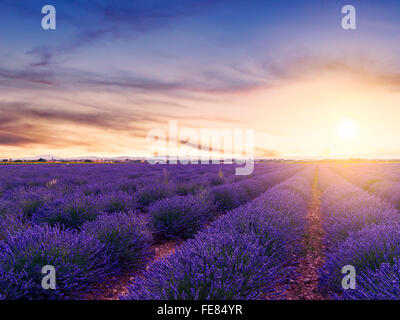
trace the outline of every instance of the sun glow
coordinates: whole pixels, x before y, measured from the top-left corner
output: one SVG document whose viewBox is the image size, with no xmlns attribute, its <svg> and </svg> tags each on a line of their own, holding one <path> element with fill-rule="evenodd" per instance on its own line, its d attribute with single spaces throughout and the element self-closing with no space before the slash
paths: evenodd
<svg viewBox="0 0 400 320">
<path fill-rule="evenodd" d="M 339 124 L 337 132 L 339 137 L 343 140 L 352 140 L 356 137 L 357 133 L 358 130 L 357 125 L 354 120 L 350 119 L 343 119 Z"/>
</svg>

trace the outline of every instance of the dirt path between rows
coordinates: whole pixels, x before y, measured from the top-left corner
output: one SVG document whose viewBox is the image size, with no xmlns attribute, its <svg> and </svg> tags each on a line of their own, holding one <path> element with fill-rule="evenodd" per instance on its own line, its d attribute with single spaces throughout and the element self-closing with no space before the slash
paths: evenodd
<svg viewBox="0 0 400 320">
<path fill-rule="evenodd" d="M 143 271 L 132 274 L 133 273 L 129 273 L 113 278 L 114 282 L 112 284 L 106 283 L 99 285 L 98 292 L 100 293 L 94 294 L 89 294 L 85 299 L 92 300 L 119 300 L 119 295 L 124 295 L 128 292 L 128 288 L 129 284 L 134 278 L 142 275 Z M 175 252 L 176 247 L 184 241 L 182 240 L 167 240 L 162 243 L 153 245 L 154 257 L 152 261 L 147 265 L 146 269 L 150 268 L 150 265 L 158 260 L 167 256 Z"/>
<path fill-rule="evenodd" d="M 308 208 L 307 221 L 308 222 L 303 240 L 304 250 L 305 250 L 304 255 L 298 256 L 299 262 L 296 270 L 299 274 L 298 278 L 291 280 L 290 287 L 286 290 L 284 299 L 291 300 L 325 300 L 329 298 L 318 291 L 318 275 L 317 270 L 323 266 L 325 260 L 323 240 L 324 232 L 321 222 L 320 201 L 320 193 L 318 187 L 318 169 L 317 167 L 315 174 L 312 187 L 312 197 Z"/>
</svg>

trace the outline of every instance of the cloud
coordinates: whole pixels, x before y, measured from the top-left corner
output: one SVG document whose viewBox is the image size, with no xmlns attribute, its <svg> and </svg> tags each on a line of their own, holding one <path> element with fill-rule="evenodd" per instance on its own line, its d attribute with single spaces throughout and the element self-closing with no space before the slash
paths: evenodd
<svg viewBox="0 0 400 320">
<path fill-rule="evenodd" d="M 110 3 L 97 1 L 74 0 L 58 4 L 55 4 L 57 11 L 57 17 L 61 18 L 63 23 L 67 23 L 77 31 L 74 37 L 64 40 L 62 45 L 34 47 L 26 53 L 37 60 L 29 65 L 32 67 L 45 67 L 50 66 L 55 58 L 74 51 L 82 47 L 87 46 L 100 39 L 109 37 L 116 38 L 132 37 L 132 32 L 145 33 L 168 27 L 173 21 L 183 17 L 194 16 L 206 12 L 219 3 L 227 0 L 205 0 L 200 2 L 195 0 L 190 0 L 167 2 L 163 1 L 149 4 L 137 3 L 133 1 L 123 1 Z M 32 17 L 37 15 L 36 9 L 30 2 L 18 3 L 15 7 L 20 15 Z M 14 7 L 15 1 L 3 0 L 3 5 L 8 5 Z M 86 12 L 90 12 L 89 17 Z"/>
<path fill-rule="evenodd" d="M 208 146 L 200 144 L 202 143 L 196 144 L 192 143 L 188 141 L 182 140 L 180 140 L 179 143 L 180 145 L 184 145 L 200 151 L 201 150 L 210 150 L 210 152 L 213 152 L 222 154 L 226 151 L 222 148 L 215 148 L 212 146 Z M 256 156 L 259 157 L 266 158 L 279 157 L 280 155 L 278 151 L 263 148 L 259 147 L 256 147 L 255 150 Z"/>
<path fill-rule="evenodd" d="M 265 70 L 267 76 L 272 78 L 274 83 L 283 84 L 286 82 L 292 82 L 308 78 L 316 78 L 322 75 L 332 73 L 339 73 L 346 74 L 353 77 L 362 84 L 377 86 L 388 89 L 400 89 L 400 70 L 393 69 L 393 67 L 387 67 L 384 62 L 367 55 L 353 55 L 349 54 L 341 57 L 307 54 L 303 54 L 287 59 L 280 63 L 272 61 L 263 64 L 263 70 Z"/>
<path fill-rule="evenodd" d="M 270 90 L 289 83 L 309 78 L 315 78 L 324 74 L 333 73 L 340 73 L 350 75 L 363 84 L 398 90 L 400 86 L 400 71 L 386 68 L 382 62 L 368 57 L 327 57 L 305 54 L 287 59 L 280 63 L 272 61 L 263 64 L 257 77 L 249 77 L 245 70 L 238 71 L 237 66 L 224 72 L 208 71 L 198 74 L 187 75 L 188 80 L 184 78 L 173 81 L 167 81 L 161 80 L 156 77 L 145 77 L 136 75 L 112 74 L 105 76 L 98 74 L 94 74 L 74 72 L 67 72 L 64 81 L 79 83 L 90 88 L 104 89 L 131 90 L 158 92 L 163 94 L 181 92 L 211 94 L 209 95 L 238 94 L 256 90 Z"/>
<path fill-rule="evenodd" d="M 0 101 L 0 132 L 2 136 L 0 145 L 29 146 L 33 145 L 64 146 L 70 146 L 69 142 L 81 147 L 84 143 L 81 136 L 82 132 L 97 132 L 113 139 L 120 136 L 129 137 L 136 139 L 145 137 L 148 130 L 155 127 L 162 127 L 168 124 L 168 120 L 174 119 L 192 121 L 192 117 L 181 115 L 165 114 L 149 111 L 144 112 L 137 109 L 132 110 L 128 108 L 118 110 L 99 105 L 95 109 L 81 106 L 77 109 L 73 100 L 66 100 L 63 104 L 69 103 L 72 107 L 48 107 L 52 102 L 10 102 Z M 91 140 L 94 147 L 100 142 L 93 136 Z M 60 130 L 60 126 L 70 129 L 66 131 Z M 229 121 L 229 119 L 220 118 L 219 121 Z M 204 118 L 204 120 L 216 120 L 212 118 Z M 91 146 L 88 141 L 87 146 Z"/>
<path fill-rule="evenodd" d="M 31 70 L 12 70 L 8 69 L 0 68 L 0 79 L 7 80 L 7 83 L 3 83 L 3 85 L 12 85 L 11 81 L 18 81 L 27 82 L 31 84 L 35 84 L 49 86 L 56 86 L 59 84 L 53 80 L 53 73 L 48 71 L 39 71 L 39 72 Z"/>
<path fill-rule="evenodd" d="M 278 157 L 280 156 L 279 152 L 278 152 L 274 150 L 267 149 L 259 147 L 256 147 L 256 155 L 259 157 L 263 157 L 267 158 L 274 157 Z"/>
<path fill-rule="evenodd" d="M 184 80 L 176 82 L 165 82 L 154 79 L 136 78 L 132 77 L 118 80 L 105 80 L 87 79 L 83 80 L 84 84 L 108 88 L 113 87 L 123 89 L 136 89 L 148 91 L 157 91 L 161 92 L 170 91 L 183 91 L 214 94 L 235 93 L 259 89 L 266 87 L 265 83 L 250 83 L 245 81 L 235 83 L 228 81 L 224 83 L 209 83 L 215 79 L 211 78 L 202 82 L 196 81 L 186 81 Z"/>
<path fill-rule="evenodd" d="M 109 29 L 100 29 L 98 30 L 89 30 L 80 32 L 78 36 L 74 38 L 67 41 L 61 45 L 57 46 L 45 46 L 35 47 L 25 53 L 30 56 L 31 56 L 37 60 L 37 61 L 30 64 L 30 67 L 44 67 L 51 66 L 53 63 L 55 58 L 74 51 L 79 48 L 85 46 L 89 45 L 95 41 L 105 36 L 114 33 Z"/>
<path fill-rule="evenodd" d="M 32 67 L 41 67 L 48 66 L 51 64 L 53 56 L 55 53 L 48 48 L 46 47 L 37 47 L 25 53 L 39 60 L 33 63 L 29 65 Z"/>
<path fill-rule="evenodd" d="M 50 65 L 51 54 L 44 48 L 35 50 L 31 50 L 30 54 L 44 55 L 41 59 L 33 64 L 40 66 L 50 66 L 50 68 L 45 69 L 35 68 L 31 65 L 27 67 L 19 69 L 5 68 L 0 68 L 0 80 L 4 80 L 3 85 L 10 87 L 34 89 L 41 87 L 45 89 L 49 87 L 61 87 L 65 89 L 70 88 L 78 87 L 85 90 L 134 90 L 144 92 L 156 92 L 164 94 L 174 94 L 180 92 L 185 92 L 191 94 L 201 93 L 216 95 L 240 93 L 254 90 L 271 88 L 272 86 L 265 81 L 257 80 L 250 80 L 244 77 L 228 75 L 220 72 L 206 72 L 198 74 L 189 74 L 184 78 L 171 81 L 166 81 L 161 79 L 156 76 L 143 76 L 137 75 L 132 72 L 128 74 L 116 71 L 106 74 L 90 72 L 83 70 L 59 67 L 56 69 Z"/>
<path fill-rule="evenodd" d="M 57 147 L 70 145 L 66 142 L 73 140 L 69 137 L 63 136 L 62 132 L 52 131 L 50 126 L 46 126 L 39 123 L 28 123 L 20 122 L 16 123 L 9 123 L 5 126 L 0 126 L 0 145 L 5 146 L 10 146 L 23 148 L 28 148 L 36 145 Z M 84 140 L 79 141 L 77 139 L 74 143 L 78 144 L 79 143 L 84 144 Z"/>
<path fill-rule="evenodd" d="M 24 136 L 17 135 L 8 133 L 5 133 L 0 130 L 0 145 L 11 146 L 21 146 L 29 144 L 33 142 L 34 142 L 31 138 Z"/>
<path fill-rule="evenodd" d="M 14 102 L 10 103 L 0 102 L 0 123 L 3 129 L 10 125 L 32 122 L 37 123 L 45 122 L 48 124 L 67 123 L 91 127 L 98 127 L 103 129 L 123 131 L 124 130 L 130 130 L 141 129 L 131 123 L 143 120 L 157 120 L 157 118 L 150 118 L 146 115 L 136 114 L 132 112 L 116 112 L 112 110 L 106 111 L 84 112 L 65 109 L 59 109 L 34 106 L 24 102 Z"/>
<path fill-rule="evenodd" d="M 103 80 L 90 79 L 82 80 L 86 84 L 103 87 L 114 87 L 126 89 L 139 89 L 151 91 L 156 91 L 173 90 L 182 89 L 183 87 L 181 83 L 175 82 L 169 82 L 171 83 L 155 80 L 142 78 L 138 78 L 130 77 L 132 78 L 117 80 L 111 80 L 101 79 Z"/>
<path fill-rule="evenodd" d="M 211 145 L 202 145 L 201 143 L 197 144 L 192 143 L 188 141 L 182 140 L 180 140 L 179 143 L 180 145 L 184 145 L 200 151 L 201 150 L 208 150 L 211 152 L 220 153 L 224 153 L 224 149 L 222 148 L 216 148 Z"/>
<path fill-rule="evenodd" d="M 0 128 L 0 146 L 10 146 L 18 148 L 24 148 L 24 153 L 28 153 L 30 148 L 38 147 L 55 149 L 81 148 L 90 149 L 99 151 L 106 150 L 111 153 L 119 151 L 115 147 L 116 143 L 112 145 L 96 134 L 97 131 L 64 127 L 59 127 L 54 123 L 49 123 L 45 121 L 33 121 L 22 117 L 17 121 L 9 122 L 4 125 L 2 124 Z"/>
</svg>

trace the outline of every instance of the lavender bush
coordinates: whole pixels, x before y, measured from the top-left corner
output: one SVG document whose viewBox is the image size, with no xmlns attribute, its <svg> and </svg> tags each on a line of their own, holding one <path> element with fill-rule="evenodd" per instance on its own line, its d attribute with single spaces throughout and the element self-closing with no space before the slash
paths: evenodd
<svg viewBox="0 0 400 320">
<path fill-rule="evenodd" d="M 6 214 L 8 215 L 0 215 L 0 240 L 4 240 L 9 234 L 12 234 L 18 231 L 24 230 L 24 229 L 28 227 L 24 224 L 22 216 L 16 215 Z"/>
<path fill-rule="evenodd" d="M 117 266 L 112 264 L 104 245 L 97 239 L 87 234 L 69 230 L 62 230 L 56 227 L 34 225 L 29 228 L 9 235 L 5 239 L 0 241 L 0 294 L 7 299 L 72 299 L 82 297 L 89 289 L 93 289 L 97 283 L 101 282 L 118 270 Z M 44 290 L 41 285 L 42 277 L 41 270 L 44 265 L 53 265 L 56 270 L 56 290 Z"/>
<path fill-rule="evenodd" d="M 117 263 L 122 270 L 134 270 L 146 265 L 153 255 L 150 249 L 152 242 L 152 236 L 148 227 L 148 219 L 133 213 L 119 213 L 117 214 L 103 214 L 97 217 L 96 221 L 90 222 L 86 222 L 82 227 L 82 232 L 92 235 L 105 245 L 107 252 L 113 261 Z"/>
<path fill-rule="evenodd" d="M 213 200 L 216 205 L 218 211 L 222 211 L 222 212 L 230 210 L 239 206 L 247 202 L 250 198 L 249 194 L 245 191 L 247 190 L 241 186 L 233 185 L 224 185 L 213 188 L 211 192 Z"/>
<path fill-rule="evenodd" d="M 377 270 L 371 270 L 358 274 L 357 279 L 357 285 L 356 290 L 347 290 L 340 296 L 336 296 L 340 299 L 347 300 L 400 300 L 400 258 L 394 258 L 394 263 L 382 263 Z"/>
<path fill-rule="evenodd" d="M 400 235 L 399 230 L 400 224 L 400 214 L 394 207 L 360 188 L 351 184 L 334 172 L 323 167 L 321 176 L 325 189 L 322 198 L 322 210 L 324 217 L 324 227 L 326 231 L 325 241 L 328 246 L 326 262 L 320 273 L 320 284 L 322 289 L 331 293 L 338 299 L 377 299 L 395 297 L 398 287 L 396 283 L 389 285 L 391 279 L 396 280 L 396 265 L 400 252 Z M 341 286 L 343 275 L 341 271 L 344 265 L 351 265 L 355 267 L 357 274 L 356 289 L 348 290 L 343 290 Z M 362 182 L 370 188 L 372 179 L 367 177 L 362 177 Z M 329 188 L 329 181 L 334 182 Z"/>
<path fill-rule="evenodd" d="M 149 212 L 151 216 L 153 225 L 156 231 L 166 238 L 170 239 L 179 238 L 185 239 L 193 236 L 203 225 L 211 220 L 215 210 L 214 206 L 208 195 L 204 193 L 198 196 L 179 196 L 171 197 L 158 201 L 149 208 Z"/>
<path fill-rule="evenodd" d="M 341 290 L 341 280 L 343 276 L 341 272 L 343 266 L 348 265 L 354 266 L 358 274 L 363 274 L 369 271 L 374 271 L 378 269 L 382 263 L 386 263 L 393 264 L 396 257 L 400 257 L 400 240 L 399 225 L 395 224 L 373 224 L 364 228 L 359 231 L 351 234 L 332 252 L 328 256 L 325 265 L 324 272 L 321 277 L 321 285 L 336 290 Z"/>
<path fill-rule="evenodd" d="M 47 223 L 51 225 L 59 224 L 66 227 L 77 228 L 82 225 L 86 221 L 93 221 L 101 211 L 101 209 L 95 197 L 87 196 L 80 194 L 71 194 L 60 197 L 46 203 L 35 212 L 32 217 L 32 221 L 36 223 Z"/>
<path fill-rule="evenodd" d="M 138 204 L 143 207 L 149 206 L 152 203 L 167 197 L 174 195 L 176 192 L 176 186 L 171 183 L 156 183 L 158 184 L 149 185 L 138 191 L 135 195 L 137 199 Z"/>
<path fill-rule="evenodd" d="M 137 205 L 135 198 L 133 196 L 121 191 L 112 191 L 105 194 L 99 195 L 95 201 L 100 209 L 100 210 L 108 213 L 119 212 L 129 211 L 135 209 Z"/>
</svg>

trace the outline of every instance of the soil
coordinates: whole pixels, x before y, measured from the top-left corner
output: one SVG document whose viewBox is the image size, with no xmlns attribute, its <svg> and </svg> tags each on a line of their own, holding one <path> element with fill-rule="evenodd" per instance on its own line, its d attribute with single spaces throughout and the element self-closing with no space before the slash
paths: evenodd
<svg viewBox="0 0 400 320">
<path fill-rule="evenodd" d="M 302 256 L 297 257 L 298 261 L 296 272 L 300 275 L 295 279 L 290 280 L 290 286 L 285 292 L 284 299 L 289 300 L 325 300 L 330 298 L 320 292 L 318 286 L 319 280 L 318 269 L 323 266 L 325 259 L 324 252 L 325 248 L 323 244 L 324 231 L 321 222 L 320 199 L 320 193 L 318 187 L 318 171 L 316 171 L 312 188 L 312 197 L 308 208 L 307 219 L 308 222 L 305 234 L 303 238 L 304 252 Z"/>
<path fill-rule="evenodd" d="M 101 285 L 98 289 L 99 294 L 89 294 L 85 299 L 94 300 L 118 300 L 120 295 L 125 295 L 127 292 L 129 283 L 134 280 L 135 277 L 139 277 L 143 274 L 141 272 L 134 274 L 131 273 L 122 275 L 116 278 L 111 279 L 112 284 L 105 285 Z M 152 249 L 154 250 L 154 257 L 152 261 L 147 265 L 146 269 L 148 269 L 152 263 L 171 254 L 175 252 L 175 247 L 183 241 L 179 240 L 168 240 L 158 244 L 153 245 Z"/>
</svg>

